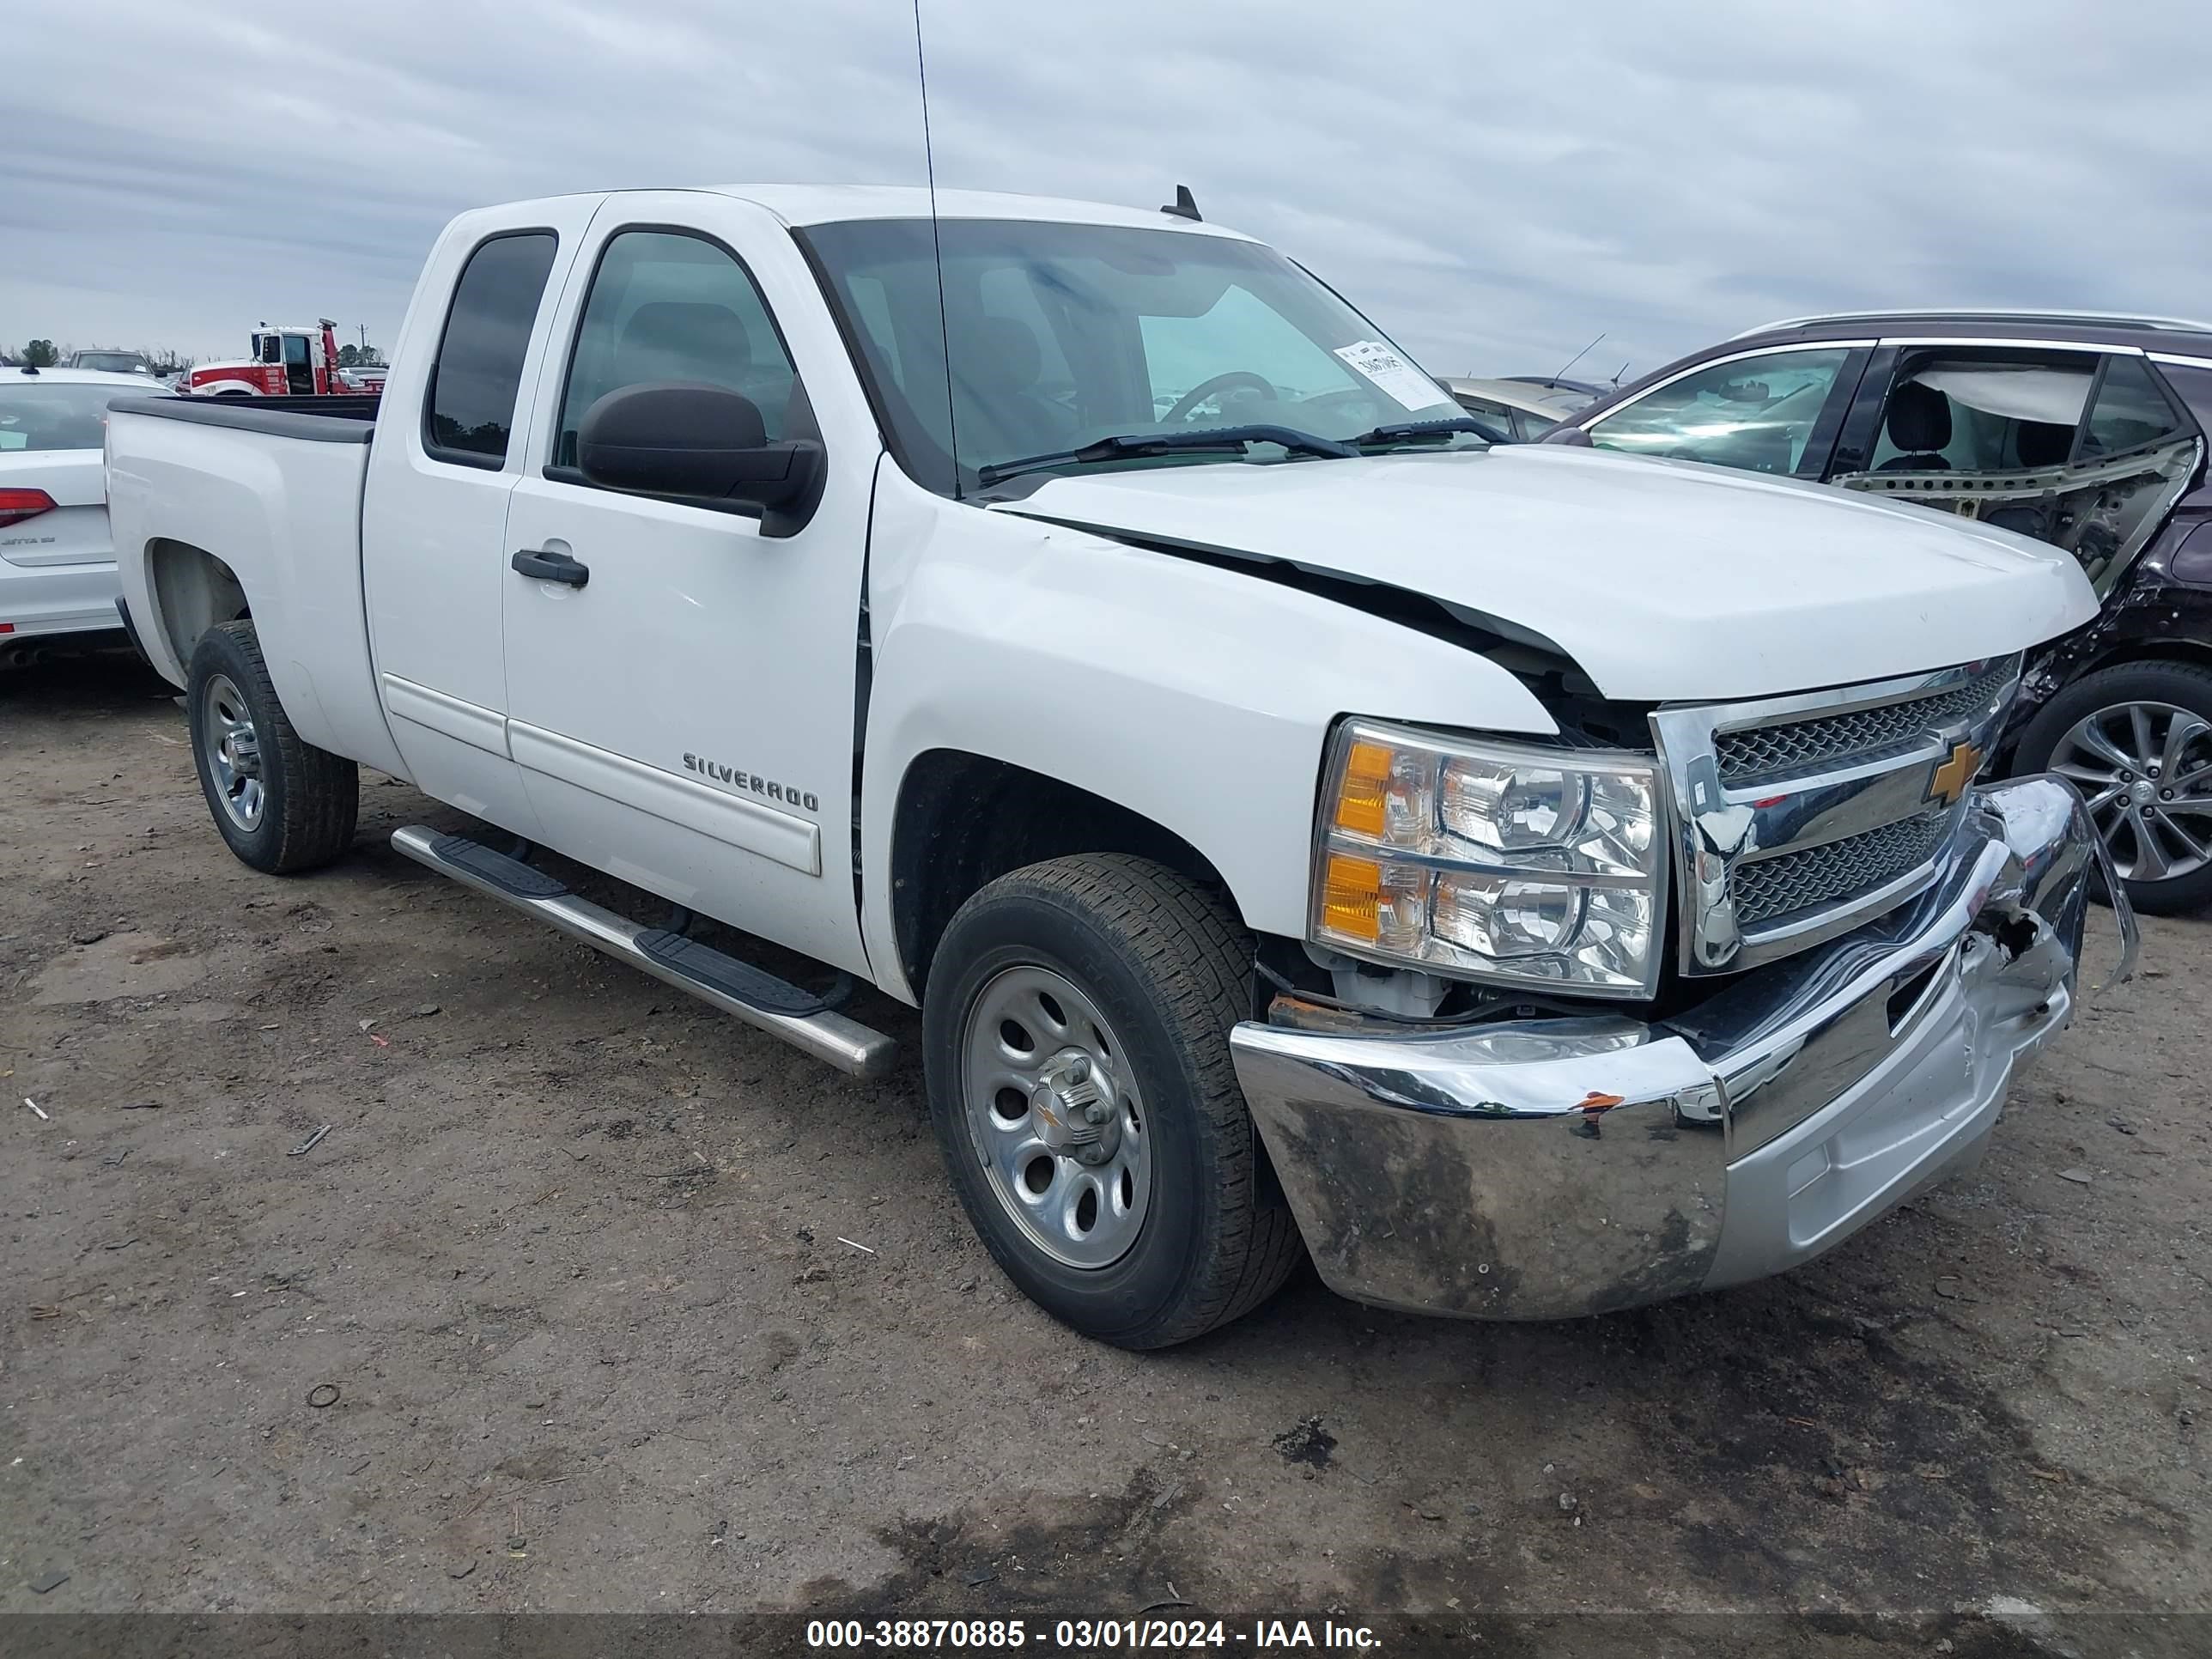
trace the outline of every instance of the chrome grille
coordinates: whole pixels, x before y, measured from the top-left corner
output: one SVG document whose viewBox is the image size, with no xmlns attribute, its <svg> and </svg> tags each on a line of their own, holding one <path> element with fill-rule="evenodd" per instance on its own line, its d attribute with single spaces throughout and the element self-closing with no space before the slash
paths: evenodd
<svg viewBox="0 0 2212 1659">
<path fill-rule="evenodd" d="M 1939 866 L 1972 809 L 1957 786 L 1995 743 L 2017 683 L 2021 658 L 2011 655 L 1879 681 L 1736 702 L 1662 706 L 1650 718 L 1671 793 L 1680 970 L 1686 976 L 1741 972 L 1838 937 L 1894 904 Z"/>
<path fill-rule="evenodd" d="M 1836 714 L 1715 734 L 1715 749 L 1722 781 L 1729 787 L 1766 778 L 1879 759 L 1917 747 L 1929 730 L 1977 716 L 1992 706 L 2018 671 L 2018 659 L 2006 657 L 1962 684 L 1918 697 Z"/>
<path fill-rule="evenodd" d="M 1952 825 L 1948 813 L 1931 811 L 1828 843 L 1737 864 L 1731 879 L 1738 927 L 1746 930 L 1759 928 L 1796 915 L 1867 894 L 1930 861 Z"/>
</svg>

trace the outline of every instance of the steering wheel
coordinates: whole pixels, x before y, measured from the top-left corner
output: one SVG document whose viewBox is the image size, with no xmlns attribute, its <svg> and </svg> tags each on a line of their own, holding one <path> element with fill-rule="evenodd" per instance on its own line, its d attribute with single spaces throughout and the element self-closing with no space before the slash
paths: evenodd
<svg viewBox="0 0 2212 1659">
<path fill-rule="evenodd" d="M 1377 416 L 1381 416 L 1381 394 L 1355 386 L 1347 386 L 1316 394 L 1301 400 L 1300 408 L 1304 410 L 1332 410 L 1358 404 L 1364 404 L 1374 410 Z"/>
<path fill-rule="evenodd" d="M 1270 401 L 1279 400 L 1279 393 L 1273 384 L 1255 373 L 1237 370 L 1214 375 L 1184 394 L 1160 419 L 1164 425 L 1186 421 L 1192 411 L 1201 404 L 1224 392 L 1238 387 L 1251 388 Z"/>
</svg>

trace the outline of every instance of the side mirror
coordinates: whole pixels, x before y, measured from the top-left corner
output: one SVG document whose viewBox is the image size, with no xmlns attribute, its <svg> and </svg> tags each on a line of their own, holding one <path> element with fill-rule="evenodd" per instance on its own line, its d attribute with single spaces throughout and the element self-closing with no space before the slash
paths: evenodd
<svg viewBox="0 0 2212 1659">
<path fill-rule="evenodd" d="M 1595 447 L 1594 441 L 1588 431 L 1579 427 L 1559 425 L 1541 434 L 1537 442 L 1581 447 Z"/>
<path fill-rule="evenodd" d="M 789 537 L 810 520 L 819 501 L 825 469 L 822 446 L 808 441 L 769 441 L 759 407 L 740 393 L 714 385 L 659 381 L 620 388 L 595 400 L 577 428 L 577 465 L 589 482 L 612 489 L 679 499 L 703 505 L 745 503 L 761 507 L 763 534 Z"/>
</svg>

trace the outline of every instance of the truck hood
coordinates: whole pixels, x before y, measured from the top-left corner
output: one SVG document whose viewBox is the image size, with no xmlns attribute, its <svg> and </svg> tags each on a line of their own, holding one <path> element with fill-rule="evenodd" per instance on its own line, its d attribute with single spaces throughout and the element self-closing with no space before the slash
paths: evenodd
<svg viewBox="0 0 2212 1659">
<path fill-rule="evenodd" d="M 1503 446 L 1489 450 L 1254 465 L 1176 465 L 1055 477 L 1000 510 L 1171 547 L 1269 561 L 1419 592 L 1498 632 L 1540 635 L 1573 659 L 1607 697 L 1625 701 L 1707 701 L 1754 697 L 1905 674 L 2021 650 L 2086 623 L 2098 610 L 2090 586 L 2070 556 L 2039 543 L 1916 507 L 1713 467 L 1547 446 Z"/>
</svg>

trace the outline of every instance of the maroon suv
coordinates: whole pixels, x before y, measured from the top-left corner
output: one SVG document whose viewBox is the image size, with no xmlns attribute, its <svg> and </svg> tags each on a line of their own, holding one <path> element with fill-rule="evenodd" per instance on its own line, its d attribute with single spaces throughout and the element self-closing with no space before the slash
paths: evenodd
<svg viewBox="0 0 2212 1659">
<path fill-rule="evenodd" d="M 2010 772 L 2058 771 L 2081 786 L 2137 907 L 2161 912 L 2212 902 L 2212 487 L 2206 479 L 2207 429 L 2212 428 L 2212 324 L 2112 315 L 1948 311 L 1843 314 L 1779 321 L 1683 358 L 1601 398 L 1542 439 L 1818 481 L 1957 514 L 2048 541 L 2077 557 L 2104 604 L 2094 621 L 2032 654 L 1999 761 Z"/>
</svg>

